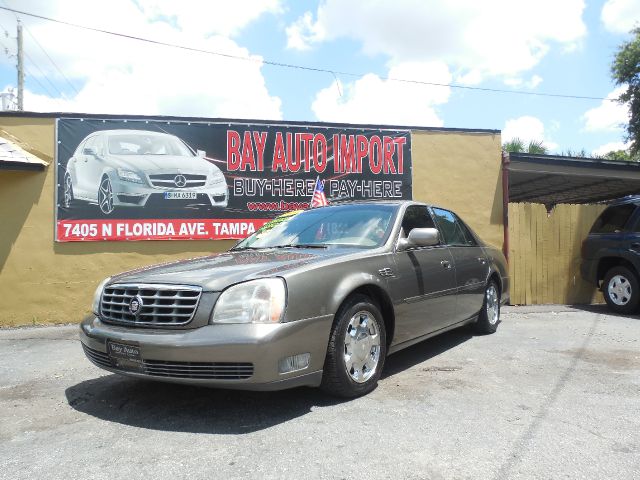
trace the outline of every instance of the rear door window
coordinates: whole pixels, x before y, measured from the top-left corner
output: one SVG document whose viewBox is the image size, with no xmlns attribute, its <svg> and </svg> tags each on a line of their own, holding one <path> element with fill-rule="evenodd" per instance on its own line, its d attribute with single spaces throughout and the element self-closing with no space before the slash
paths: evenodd
<svg viewBox="0 0 640 480">
<path fill-rule="evenodd" d="M 461 223 L 456 216 L 456 215 L 449 211 L 437 208 L 433 208 L 434 214 L 443 234 L 445 242 L 450 245 L 457 246 L 475 246 L 476 244 L 475 240 L 469 231 Z"/>
<path fill-rule="evenodd" d="M 605 210 L 596 221 L 593 226 L 590 233 L 602 234 L 605 233 L 615 233 L 622 232 L 629 221 L 636 208 L 635 204 L 626 204 L 609 207 Z"/>
</svg>

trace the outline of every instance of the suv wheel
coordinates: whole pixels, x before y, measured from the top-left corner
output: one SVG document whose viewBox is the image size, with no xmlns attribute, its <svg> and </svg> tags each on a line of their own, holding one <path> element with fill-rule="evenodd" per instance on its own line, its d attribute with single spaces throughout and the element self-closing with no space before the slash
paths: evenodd
<svg viewBox="0 0 640 480">
<path fill-rule="evenodd" d="M 606 273 L 602 287 L 603 294 L 606 302 L 610 309 L 616 312 L 626 314 L 634 312 L 637 308 L 640 301 L 640 286 L 636 274 L 628 268 L 623 266 L 618 266 L 611 269 Z"/>
</svg>

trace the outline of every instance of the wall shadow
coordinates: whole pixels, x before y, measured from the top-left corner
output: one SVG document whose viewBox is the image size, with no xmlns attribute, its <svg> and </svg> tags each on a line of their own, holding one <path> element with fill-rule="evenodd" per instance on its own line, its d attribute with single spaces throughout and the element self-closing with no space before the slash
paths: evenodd
<svg viewBox="0 0 640 480">
<path fill-rule="evenodd" d="M 47 171 L 4 171 L 0 171 L 0 219 L 2 219 L 0 229 L 0 270 L 4 267 L 12 248 L 21 232 L 33 208 L 39 202 L 47 176 Z"/>
<path fill-rule="evenodd" d="M 595 285 L 588 282 L 583 279 L 580 272 L 581 262 L 582 264 L 581 251 L 582 243 L 588 236 L 590 230 L 594 222 L 601 212 L 605 207 L 604 205 L 569 205 L 568 208 L 574 209 L 574 220 L 571 225 L 573 229 L 572 234 L 572 244 L 569 251 L 571 256 L 569 257 L 571 274 L 567 280 L 567 295 L 565 301 L 569 304 L 590 304 L 594 301 L 598 300 L 602 301 L 602 297 L 598 293 L 598 289 Z"/>
<path fill-rule="evenodd" d="M 65 394 L 69 405 L 75 410 L 106 421 L 153 430 L 181 432 L 236 435 L 250 433 L 268 428 L 308 414 L 313 408 L 336 405 L 348 400 L 330 396 L 317 389 L 305 387 L 275 392 L 258 392 L 215 389 L 142 380 L 112 374 L 81 382 L 66 389 Z M 457 329 L 408 348 L 388 357 L 381 379 L 389 378 L 461 344 L 474 336 L 466 329 Z"/>
</svg>

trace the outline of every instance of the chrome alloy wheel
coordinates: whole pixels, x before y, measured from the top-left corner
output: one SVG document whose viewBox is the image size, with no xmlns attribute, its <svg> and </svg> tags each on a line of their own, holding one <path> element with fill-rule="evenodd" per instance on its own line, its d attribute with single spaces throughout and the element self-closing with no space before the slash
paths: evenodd
<svg viewBox="0 0 640 480">
<path fill-rule="evenodd" d="M 622 275 L 615 275 L 610 280 L 607 286 L 607 291 L 610 298 L 613 303 L 620 306 L 624 306 L 630 301 L 632 294 L 632 290 L 631 285 L 628 279 Z"/>
<path fill-rule="evenodd" d="M 67 173 L 64 178 L 64 189 L 63 206 L 69 209 L 73 201 L 73 190 L 71 176 Z"/>
<path fill-rule="evenodd" d="M 485 300 L 487 319 L 490 324 L 494 325 L 499 321 L 500 304 L 498 292 L 496 287 L 494 284 L 490 284 L 486 291 L 485 296 Z"/>
<path fill-rule="evenodd" d="M 369 311 L 358 311 L 350 320 L 345 333 L 344 346 L 344 359 L 346 370 L 351 379 L 358 383 L 363 383 L 373 376 L 379 363 L 380 357 L 380 338 L 378 325 L 377 321 Z"/>
<path fill-rule="evenodd" d="M 111 184 L 109 179 L 105 177 L 101 182 L 98 194 L 98 201 L 100 210 L 106 215 L 112 213 L 114 209 L 113 204 L 113 193 Z"/>
</svg>

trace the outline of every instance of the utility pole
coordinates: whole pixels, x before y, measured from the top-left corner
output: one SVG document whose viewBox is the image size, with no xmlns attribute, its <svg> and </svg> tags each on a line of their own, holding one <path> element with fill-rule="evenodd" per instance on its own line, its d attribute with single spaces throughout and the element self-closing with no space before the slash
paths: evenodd
<svg viewBox="0 0 640 480">
<path fill-rule="evenodd" d="M 19 20 L 17 22 L 17 54 L 18 96 L 18 111 L 24 111 L 24 70 L 23 47 L 23 43 L 22 26 Z"/>
</svg>

